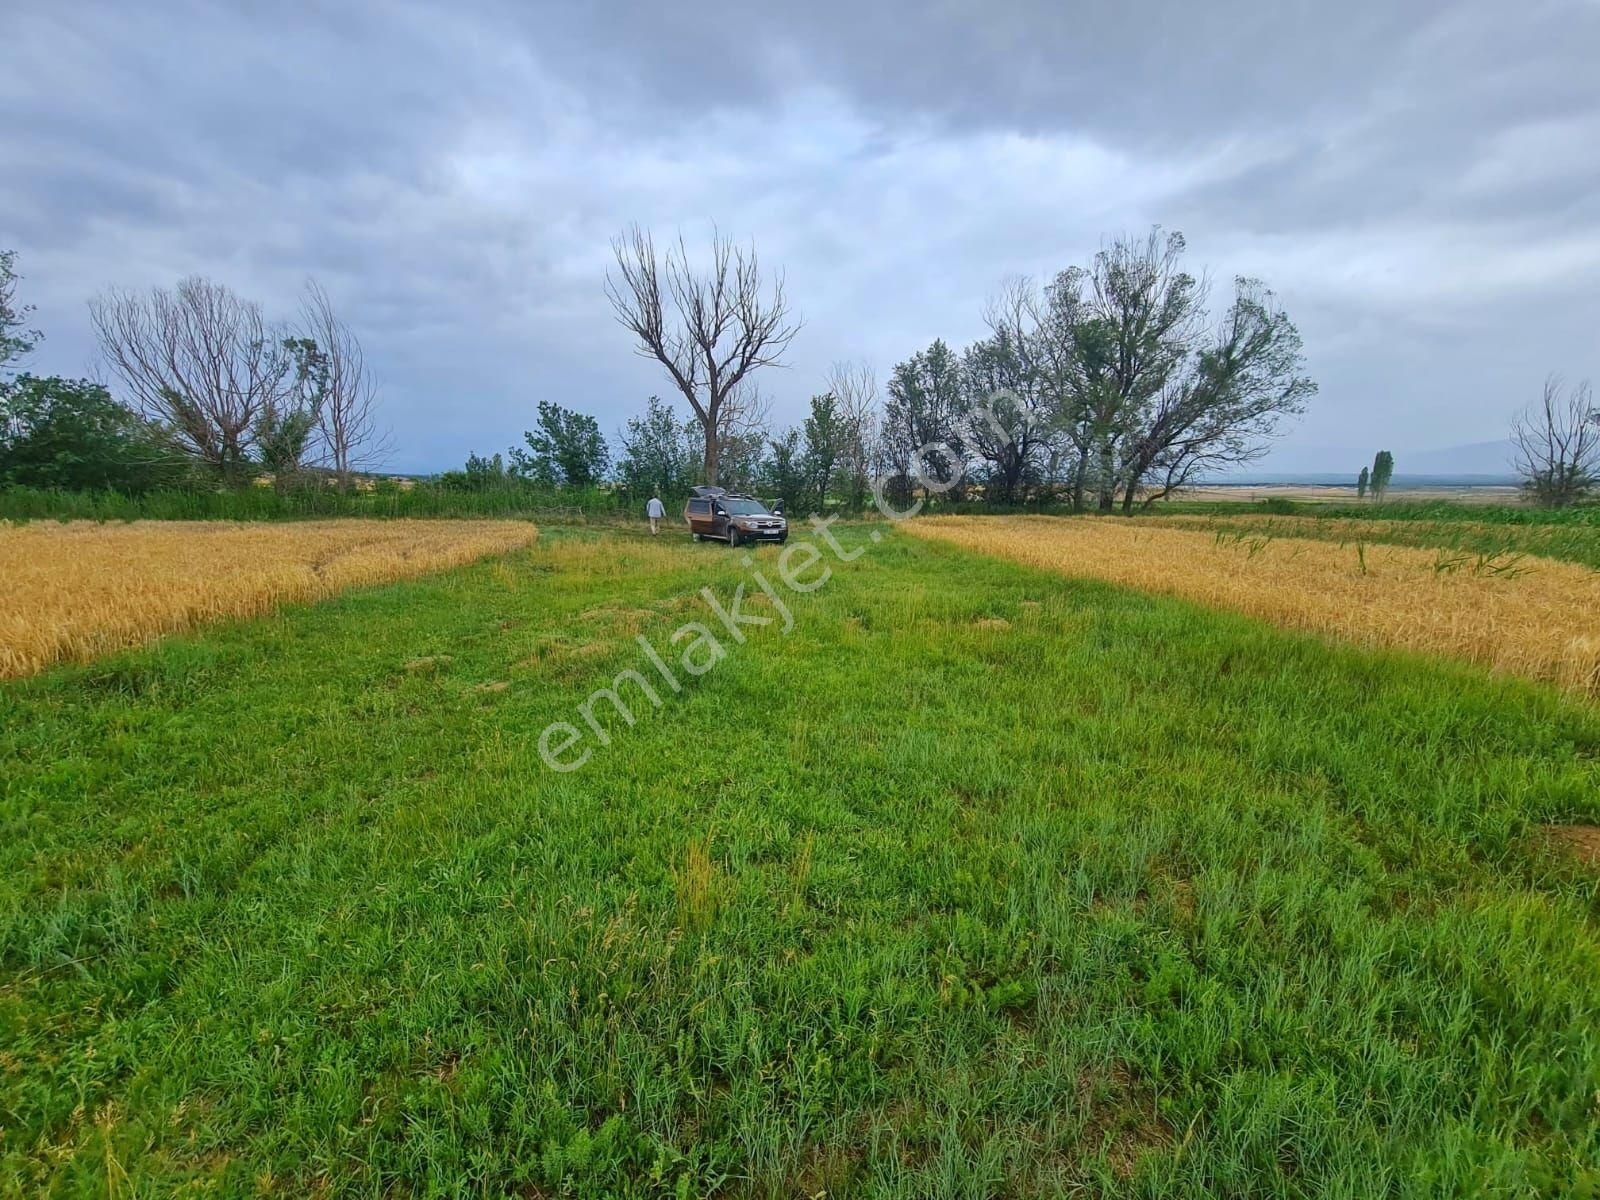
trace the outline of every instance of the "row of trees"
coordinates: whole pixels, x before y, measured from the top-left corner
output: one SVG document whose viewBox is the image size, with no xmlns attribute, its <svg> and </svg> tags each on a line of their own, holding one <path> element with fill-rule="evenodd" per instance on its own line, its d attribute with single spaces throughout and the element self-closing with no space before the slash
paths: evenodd
<svg viewBox="0 0 1600 1200">
<path fill-rule="evenodd" d="M 379 425 L 376 390 L 357 336 L 339 319 L 324 289 L 309 280 L 298 315 L 291 322 L 269 323 L 260 306 L 207 279 L 193 278 L 145 293 L 110 290 L 90 302 L 91 319 L 105 360 L 122 384 L 129 402 L 116 399 L 101 381 L 13 374 L 15 365 L 43 336 L 25 326 L 32 309 L 17 302 L 14 253 L 0 251 L 0 482 L 27 486 L 134 491 L 184 484 L 241 486 L 266 471 L 281 489 L 295 486 L 316 470 L 347 490 L 358 473 L 377 464 L 388 450 L 387 432 Z"/>
<path fill-rule="evenodd" d="M 941 339 L 894 366 L 881 408 L 870 372 L 837 371 L 802 426 L 770 438 L 751 437 L 748 406 L 739 402 L 755 370 L 778 363 L 799 328 L 779 277 L 766 289 L 755 252 L 715 235 L 706 267 L 695 269 L 681 238 L 661 255 L 649 233 L 633 226 L 613 243 L 616 266 L 605 287 L 620 322 L 634 337 L 637 352 L 659 363 L 694 414 L 689 433 L 699 444 L 698 480 L 743 485 L 753 476 L 784 498 L 829 489 L 850 508 L 862 504 L 866 478 L 887 478 L 892 492 L 921 489 L 1012 504 L 1043 494 L 1064 496 L 1075 510 L 1132 511 L 1204 475 L 1238 467 L 1260 457 L 1285 417 L 1300 413 L 1317 387 L 1303 372 L 1302 341 L 1295 327 L 1261 280 L 1238 278 L 1215 317 L 1206 280 L 1183 270 L 1184 238 L 1154 228 L 1145 238 L 1116 238 L 1083 266 L 1073 266 L 1040 283 L 1025 278 L 1009 280 L 984 311 L 989 334 L 957 353 Z M 1600 486 L 1600 418 L 1586 383 L 1570 390 L 1551 378 L 1540 401 L 1514 426 L 1515 466 L 1531 499 L 1551 506 L 1572 503 Z M 1393 455 L 1382 450 L 1358 478 L 1358 492 L 1383 499 L 1393 474 Z M 834 478 L 835 464 L 847 465 L 847 482 Z"/>
<path fill-rule="evenodd" d="M 882 461 L 877 449 L 875 393 L 871 372 L 863 367 L 836 367 L 833 390 L 811 398 L 809 415 L 795 428 L 769 432 L 767 407 L 753 389 L 745 389 L 720 404 L 716 451 L 723 486 L 782 500 L 787 507 L 820 509 L 833 504 L 860 512 L 870 500 L 872 485 Z M 580 490 L 613 485 L 626 499 L 682 495 L 704 478 L 704 432 L 697 415 L 682 416 L 672 405 L 653 395 L 642 412 L 628 419 L 617 435 L 615 455 L 594 417 L 548 402 L 540 403 L 535 428 L 524 433 L 523 445 L 493 456 L 471 455 L 464 469 L 441 477 L 446 487 L 474 490 L 528 485 Z"/>
<path fill-rule="evenodd" d="M 1237 279 L 1224 310 L 1213 320 L 1207 283 L 1181 269 L 1184 238 L 1157 230 L 1142 239 L 1117 238 L 1083 267 L 1071 267 L 1042 284 L 1024 278 L 1009 281 L 984 314 L 990 334 L 957 354 L 941 339 L 893 368 L 881 410 L 870 374 L 848 370 L 814 401 L 805 427 L 769 439 L 764 457 L 775 488 L 807 446 L 840 444 L 851 469 L 846 501 L 855 502 L 876 470 L 897 486 L 1016 503 L 1040 488 L 1065 489 L 1075 509 L 1128 510 L 1164 496 L 1202 473 L 1250 461 L 1261 454 L 1282 417 L 1300 412 L 1316 387 L 1302 372 L 1301 338 L 1268 289 L 1256 279 Z M 781 277 L 765 289 L 755 252 L 715 235 L 707 268 L 695 270 L 681 240 L 660 255 L 650 235 L 635 226 L 614 242 L 616 272 L 607 279 L 607 294 L 639 353 L 660 363 L 693 412 L 701 445 L 699 478 L 727 484 L 734 438 L 729 417 L 755 370 L 778 362 L 800 326 L 788 307 Z M 819 448 L 820 460 L 832 475 L 831 451 Z"/>
<path fill-rule="evenodd" d="M 1394 461 L 1392 453 L 1386 450 L 1380 450 L 1375 456 L 1371 468 L 1363 466 L 1358 474 L 1357 481 L 1358 499 L 1365 499 L 1370 491 L 1375 500 L 1381 502 L 1391 482 L 1394 469 Z"/>
</svg>

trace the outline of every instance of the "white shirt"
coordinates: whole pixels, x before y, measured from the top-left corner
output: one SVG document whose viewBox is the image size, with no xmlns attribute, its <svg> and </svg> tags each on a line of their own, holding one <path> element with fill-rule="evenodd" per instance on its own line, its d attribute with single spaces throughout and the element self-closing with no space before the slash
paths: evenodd
<svg viewBox="0 0 1600 1200">
<path fill-rule="evenodd" d="M 647 509 L 647 517 L 654 519 L 665 517 L 665 510 L 661 501 L 657 498 L 653 498 L 648 502 Z"/>
</svg>

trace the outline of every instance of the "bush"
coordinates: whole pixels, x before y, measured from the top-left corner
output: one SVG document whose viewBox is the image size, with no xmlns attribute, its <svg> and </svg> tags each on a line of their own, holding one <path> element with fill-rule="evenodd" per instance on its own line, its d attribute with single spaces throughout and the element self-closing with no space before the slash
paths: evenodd
<svg viewBox="0 0 1600 1200">
<path fill-rule="evenodd" d="M 109 489 L 133 493 L 180 485 L 189 473 L 188 463 L 175 454 L 157 429 L 111 397 L 106 388 L 94 381 L 24 375 L 0 384 L 0 484 L 42 489 Z"/>
</svg>

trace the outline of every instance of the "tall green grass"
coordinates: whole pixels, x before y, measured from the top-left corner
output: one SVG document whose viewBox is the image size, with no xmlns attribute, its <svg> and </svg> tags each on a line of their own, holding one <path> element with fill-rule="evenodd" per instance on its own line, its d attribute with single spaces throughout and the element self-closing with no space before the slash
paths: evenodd
<svg viewBox="0 0 1600 1200">
<path fill-rule="evenodd" d="M 474 517 L 611 515 L 635 507 L 613 492 L 597 489 L 492 488 L 479 491 L 456 491 L 421 482 L 414 487 L 344 492 L 329 488 L 309 488 L 280 492 L 260 486 L 234 490 L 174 490 L 137 494 L 21 488 L 0 488 L 0 519 L 17 521 L 50 519 L 65 520 L 283 520 L 336 517 Z"/>
<path fill-rule="evenodd" d="M 886 535 L 865 554 L 795 604 L 795 632 L 760 631 L 568 776 L 540 764 L 538 732 L 641 657 L 636 631 L 662 650 L 682 620 L 715 621 L 695 594 L 707 585 L 726 602 L 748 570 L 724 547 L 550 528 L 531 551 L 0 688 L 0 1178 L 14 1194 L 689 1196 L 1582 1196 L 1600 1187 L 1600 907 L 1594 874 L 1543 849 L 1542 822 L 1600 819 L 1600 717 L 1545 690 L 1418 658 L 1344 649 L 1235 618 Z M 754 554 L 771 579 L 777 551 Z"/>
</svg>

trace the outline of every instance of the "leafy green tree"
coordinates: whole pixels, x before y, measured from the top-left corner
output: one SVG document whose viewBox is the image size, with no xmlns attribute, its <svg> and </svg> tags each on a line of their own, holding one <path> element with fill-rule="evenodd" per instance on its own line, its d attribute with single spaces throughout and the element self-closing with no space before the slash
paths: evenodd
<svg viewBox="0 0 1600 1200">
<path fill-rule="evenodd" d="M 291 365 L 293 381 L 291 386 L 272 396 L 263 404 L 252 431 L 255 453 L 262 467 L 273 476 L 274 486 L 280 492 L 291 490 L 301 479 L 309 452 L 319 430 L 321 413 L 329 392 L 330 360 L 314 340 L 304 337 L 283 338 L 282 345 Z"/>
<path fill-rule="evenodd" d="M 659 397 L 651 396 L 645 412 L 628 420 L 620 436 L 623 453 L 617 471 L 620 482 L 629 495 L 635 497 L 684 495 L 693 486 L 702 466 L 702 449 L 698 426 L 686 426 Z"/>
<path fill-rule="evenodd" d="M 1364 499 L 1369 489 L 1370 471 L 1368 467 L 1364 466 L 1360 471 L 1357 479 L 1358 499 Z"/>
<path fill-rule="evenodd" d="M 1081 508 L 1092 491 L 1102 512 L 1149 504 L 1207 472 L 1254 460 L 1284 416 L 1302 412 L 1316 385 L 1302 374 L 1301 336 L 1261 281 L 1237 278 L 1231 305 L 1213 326 L 1206 308 L 1204 287 L 1180 265 L 1186 247 L 1182 235 L 1154 229 L 1144 238 L 1118 238 L 1096 255 L 1089 267 L 1064 270 L 1040 293 L 1025 280 L 1012 285 L 990 309 L 991 330 L 1008 330 L 1018 366 L 1014 395 L 1026 401 L 1035 390 L 1049 426 L 1070 441 L 1077 463 L 1073 485 L 1074 507 Z"/>
<path fill-rule="evenodd" d="M 22 375 L 0 384 L 0 485 L 79 490 L 99 489 L 139 492 L 178 483 L 184 474 L 184 464 L 158 429 L 112 398 L 105 387 L 93 381 Z"/>
<path fill-rule="evenodd" d="M 919 467 L 929 475 L 923 484 L 955 484 L 964 469 L 965 447 L 959 427 L 962 388 L 957 357 L 942 340 L 935 340 L 926 351 L 919 351 L 893 368 L 888 387 L 883 433 L 892 466 L 898 474 L 914 475 Z"/>
<path fill-rule="evenodd" d="M 536 429 L 525 431 L 526 450 L 514 447 L 510 452 L 512 470 L 518 474 L 549 486 L 594 487 L 604 479 L 610 462 L 610 451 L 594 417 L 569 409 L 550 401 L 540 401 Z"/>
<path fill-rule="evenodd" d="M 769 498 L 776 500 L 791 519 L 798 517 L 811 494 L 811 481 L 805 461 L 805 451 L 800 430 L 792 428 L 770 439 L 761 479 L 762 492 Z"/>
<path fill-rule="evenodd" d="M 1376 501 L 1382 502 L 1393 475 L 1394 461 L 1391 452 L 1383 450 L 1376 454 L 1369 478 L 1369 487 Z"/>
<path fill-rule="evenodd" d="M 1045 399 L 1041 373 L 1012 321 L 990 316 L 994 334 L 968 347 L 962 354 L 961 422 L 964 439 L 982 465 L 986 498 L 1002 504 L 1025 501 L 1028 488 L 1043 478 L 1046 456 L 1051 452 L 1050 435 L 1054 416 Z"/>
<path fill-rule="evenodd" d="M 1299 372 L 1303 363 L 1301 336 L 1267 289 L 1256 280 L 1238 278 L 1234 301 L 1211 334 L 1197 334 L 1184 346 L 1185 357 L 1158 394 L 1135 413 L 1135 430 L 1124 456 L 1122 510 L 1129 513 L 1142 487 L 1145 506 L 1189 482 L 1196 474 L 1248 462 L 1261 454 L 1283 416 L 1301 413 L 1317 385 Z"/>
<path fill-rule="evenodd" d="M 811 397 L 811 411 L 802 425 L 803 446 L 800 465 L 804 479 L 804 503 L 818 513 L 825 512 L 830 492 L 839 481 L 840 469 L 848 451 L 850 430 L 837 398 L 831 392 Z"/>
<path fill-rule="evenodd" d="M 443 472 L 436 479 L 437 486 L 447 492 L 478 492 L 502 489 L 511 486 L 516 479 L 507 470 L 502 455 L 497 453 L 487 458 L 472 451 L 462 469 Z"/>
<path fill-rule="evenodd" d="M 16 284 L 19 278 L 14 272 L 15 252 L 11 250 L 0 250 L 0 371 L 9 371 L 13 362 L 32 350 L 42 336 L 38 331 L 25 328 L 24 324 L 34 306 L 18 304 L 15 299 Z"/>
</svg>

